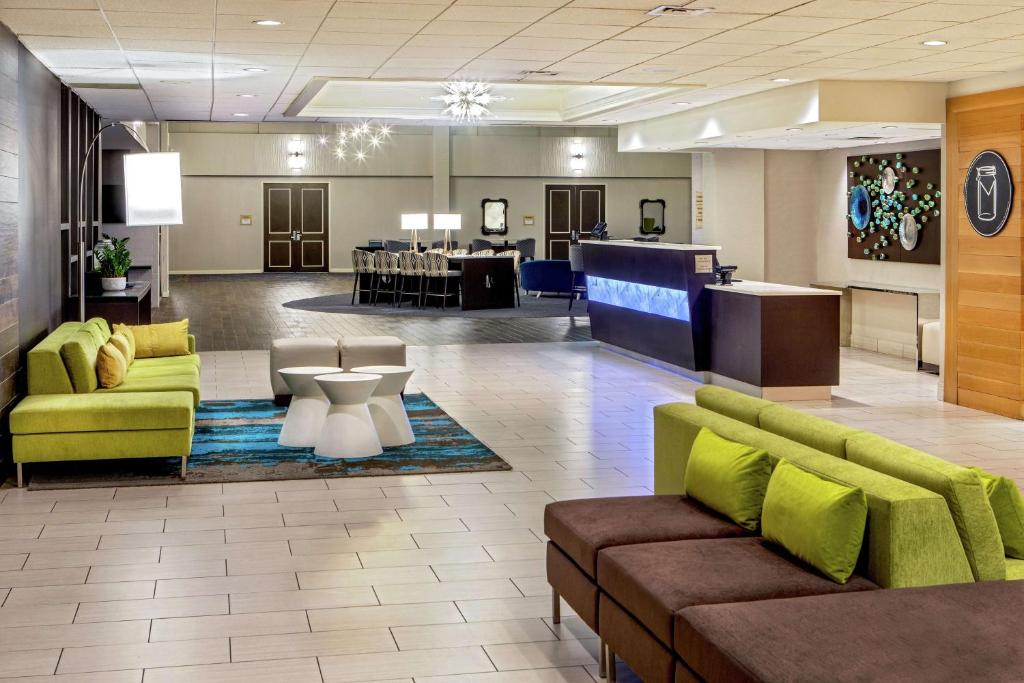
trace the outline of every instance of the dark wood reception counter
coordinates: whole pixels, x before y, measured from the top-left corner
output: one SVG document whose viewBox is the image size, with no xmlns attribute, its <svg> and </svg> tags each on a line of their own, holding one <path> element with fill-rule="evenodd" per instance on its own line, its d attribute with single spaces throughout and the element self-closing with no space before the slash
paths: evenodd
<svg viewBox="0 0 1024 683">
<path fill-rule="evenodd" d="M 711 246 L 621 241 L 583 242 L 592 336 L 599 341 L 676 367 L 698 381 L 719 384 L 776 400 L 829 398 L 831 387 L 839 384 L 839 293 L 835 291 L 741 280 L 732 285 L 715 285 L 714 267 L 719 247 Z"/>
</svg>

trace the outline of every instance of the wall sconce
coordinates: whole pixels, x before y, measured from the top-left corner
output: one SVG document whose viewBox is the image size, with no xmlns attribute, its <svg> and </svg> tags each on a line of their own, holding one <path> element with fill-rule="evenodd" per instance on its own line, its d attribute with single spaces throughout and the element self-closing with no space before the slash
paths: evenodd
<svg viewBox="0 0 1024 683">
<path fill-rule="evenodd" d="M 570 147 L 570 167 L 575 175 L 581 175 L 586 167 L 585 152 L 585 148 L 581 140 L 575 138 Z"/>
<path fill-rule="evenodd" d="M 287 146 L 287 160 L 288 168 L 294 172 L 298 172 L 302 170 L 306 167 L 306 157 L 305 153 L 306 149 L 305 141 L 301 139 L 293 139 L 288 141 Z"/>
</svg>

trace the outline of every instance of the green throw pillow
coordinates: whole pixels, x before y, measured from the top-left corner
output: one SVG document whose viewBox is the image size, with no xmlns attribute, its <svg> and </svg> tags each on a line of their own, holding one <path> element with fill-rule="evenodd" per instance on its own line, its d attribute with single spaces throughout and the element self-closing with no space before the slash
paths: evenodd
<svg viewBox="0 0 1024 683">
<path fill-rule="evenodd" d="M 762 520 L 762 533 L 765 538 L 781 545 L 792 554 L 816 568 L 838 583 L 845 584 L 853 572 L 862 546 L 867 516 L 867 501 L 863 490 L 825 480 L 781 459 L 770 479 L 764 501 Z"/>
<path fill-rule="evenodd" d="M 706 428 L 701 428 L 693 444 L 684 478 L 684 486 L 686 494 L 730 519 L 745 529 L 753 531 L 758 528 L 767 485 L 771 474 L 771 461 L 766 451 L 725 439 Z"/>
<path fill-rule="evenodd" d="M 970 469 L 979 475 L 994 513 L 1006 556 L 1018 559 L 1024 559 L 1024 498 L 1014 481 L 1009 478 L 995 475 L 979 468 L 971 467 Z"/>
</svg>

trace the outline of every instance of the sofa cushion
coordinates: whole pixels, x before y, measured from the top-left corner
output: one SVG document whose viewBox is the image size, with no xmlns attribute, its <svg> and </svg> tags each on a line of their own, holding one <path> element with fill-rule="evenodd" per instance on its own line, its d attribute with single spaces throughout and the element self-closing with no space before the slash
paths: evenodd
<svg viewBox="0 0 1024 683">
<path fill-rule="evenodd" d="M 705 428 L 700 431 L 693 445 L 685 476 L 685 486 L 686 494 L 726 517 L 745 529 L 755 532 L 759 526 L 763 502 L 769 479 L 772 475 L 772 465 L 767 453 L 763 450 L 725 439 Z"/>
<path fill-rule="evenodd" d="M 1007 580 L 1024 580 L 1024 560 L 1012 558 L 1007 558 L 1006 562 L 1007 564 Z"/>
<path fill-rule="evenodd" d="M 762 410 L 775 405 L 771 402 L 717 386 L 705 386 L 696 391 L 696 402 L 698 406 L 740 421 L 755 427 L 759 427 L 759 415 Z"/>
<path fill-rule="evenodd" d="M 153 377 L 180 374 L 190 375 L 200 373 L 197 353 L 186 356 L 179 356 L 159 358 L 139 359 L 129 368 L 129 374 L 139 377 Z"/>
<path fill-rule="evenodd" d="M 17 405 L 10 415 L 11 433 L 16 434 L 47 434 L 104 431 L 121 431 L 190 428 L 193 420 L 192 394 L 185 392 L 160 392 L 125 395 L 113 393 L 96 392 L 85 396 L 69 394 L 28 396 Z"/>
<path fill-rule="evenodd" d="M 1024 681 L 1024 642 L 1019 633 L 1020 612 L 1024 603 L 1024 584 L 1013 582 L 990 582 L 907 589 L 686 608 L 676 615 L 676 651 L 707 683 L 766 681 L 824 681 L 843 683 L 874 681 L 973 681 Z"/>
<path fill-rule="evenodd" d="M 120 323 L 115 324 L 113 329 L 114 333 L 122 335 L 127 340 L 129 347 L 129 353 L 130 365 L 136 360 L 137 348 L 135 336 L 130 326 Z"/>
<path fill-rule="evenodd" d="M 655 435 L 655 492 L 661 494 L 682 493 L 685 467 L 694 440 L 703 426 L 724 437 L 766 450 L 773 459 L 784 458 L 805 469 L 832 481 L 862 488 L 867 496 L 869 510 L 868 525 L 859 573 L 887 589 L 974 580 L 946 501 L 939 494 L 899 479 L 823 453 L 736 420 L 687 403 L 658 405 L 654 411 Z"/>
<path fill-rule="evenodd" d="M 60 353 L 61 346 L 82 327 L 82 322 L 68 322 L 62 324 L 30 350 L 27 355 L 28 392 L 30 395 L 41 394 L 51 394 L 74 393 L 74 389 L 66 367 Z"/>
<path fill-rule="evenodd" d="M 123 382 L 127 371 L 127 361 L 120 349 L 115 344 L 108 342 L 100 347 L 97 356 L 97 376 L 99 385 L 106 388 L 113 387 Z"/>
<path fill-rule="evenodd" d="M 767 407 L 759 413 L 760 428 L 818 450 L 840 458 L 846 458 L 846 446 L 848 440 L 862 431 L 843 425 L 781 405 L 774 404 Z"/>
<path fill-rule="evenodd" d="M 108 342 L 116 347 L 120 351 L 126 362 L 126 367 L 131 365 L 134 359 L 131 345 L 126 336 L 122 333 L 115 333 L 109 337 Z"/>
<path fill-rule="evenodd" d="M 808 563 L 836 582 L 845 584 L 854 571 L 862 546 L 867 515 L 867 502 L 863 490 L 825 480 L 782 460 L 772 474 L 764 501 L 762 532 L 765 539 L 778 543 L 795 556 Z"/>
<path fill-rule="evenodd" d="M 124 382 L 116 387 L 98 389 L 97 393 L 137 393 L 160 392 L 175 392 L 186 391 L 192 393 L 194 406 L 198 406 L 200 399 L 200 382 L 198 372 L 194 371 L 165 376 L 144 376 L 129 370 Z"/>
<path fill-rule="evenodd" d="M 1024 559 L 1024 498 L 1015 482 L 1009 478 L 995 475 L 979 468 L 968 468 L 977 473 L 982 482 L 996 518 L 1001 538 L 1006 556 L 1018 559 Z"/>
<path fill-rule="evenodd" d="M 873 434 L 863 433 L 850 439 L 847 444 L 848 461 L 888 474 L 939 494 L 946 500 L 965 552 L 976 581 L 1005 579 L 1005 555 L 996 519 L 981 481 L 977 474 L 963 467 Z"/>
<path fill-rule="evenodd" d="M 101 343 L 97 341 L 97 335 L 88 324 L 75 332 L 63 344 L 60 348 L 60 353 L 75 393 L 79 394 L 88 393 L 96 390 L 98 386 L 96 367 L 98 353 Z"/>
<path fill-rule="evenodd" d="M 182 320 L 167 323 L 133 326 L 129 326 L 135 341 L 135 358 L 150 358 L 187 355 L 190 353 L 188 335 L 188 318 Z"/>
<path fill-rule="evenodd" d="M 688 606 L 780 598 L 874 589 L 876 584 L 856 575 L 846 584 L 837 584 L 786 556 L 784 552 L 760 538 L 725 539 L 676 541 L 604 548 L 598 555 L 598 583 L 600 588 L 644 625 L 668 647 L 673 644 L 673 620 L 675 612 Z"/>
<path fill-rule="evenodd" d="M 544 526 L 545 534 L 582 569 L 591 577 L 595 577 L 598 551 L 609 546 L 691 538 L 717 538 L 741 536 L 748 533 L 730 521 L 722 518 L 696 502 L 677 495 L 657 496 L 643 496 L 584 499 L 551 503 L 545 507 Z"/>
</svg>

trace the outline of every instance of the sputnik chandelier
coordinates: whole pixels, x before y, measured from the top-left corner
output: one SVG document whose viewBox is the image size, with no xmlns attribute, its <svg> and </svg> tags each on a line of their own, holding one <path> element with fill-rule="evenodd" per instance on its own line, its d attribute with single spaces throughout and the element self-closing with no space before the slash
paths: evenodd
<svg viewBox="0 0 1024 683">
<path fill-rule="evenodd" d="M 430 98 L 441 101 L 446 105 L 444 113 L 457 122 L 474 122 L 491 114 L 489 106 L 492 102 L 503 101 L 505 97 L 491 94 L 492 84 L 481 82 L 447 82 L 442 85 L 446 94 Z"/>
<path fill-rule="evenodd" d="M 318 142 L 321 146 L 334 145 L 334 156 L 340 160 L 352 159 L 360 162 L 364 162 L 391 139 L 391 127 L 387 124 L 370 121 L 363 121 L 346 124 L 342 123 L 336 124 L 334 135 L 321 134 L 318 138 Z"/>
</svg>

